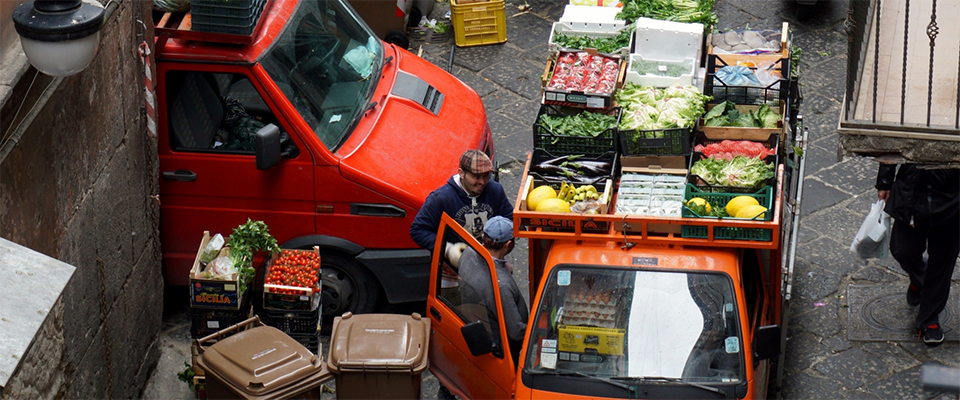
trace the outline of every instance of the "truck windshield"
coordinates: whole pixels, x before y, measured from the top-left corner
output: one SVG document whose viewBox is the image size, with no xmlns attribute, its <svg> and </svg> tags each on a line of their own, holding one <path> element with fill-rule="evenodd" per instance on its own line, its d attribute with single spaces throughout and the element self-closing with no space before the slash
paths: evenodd
<svg viewBox="0 0 960 400">
<path fill-rule="evenodd" d="M 524 373 L 538 376 L 582 374 L 616 379 L 622 382 L 643 381 L 720 384 L 745 381 L 742 348 L 742 339 L 732 281 L 728 275 L 717 273 L 699 273 L 569 266 L 555 268 L 548 278 L 540 303 L 534 318 Z"/>
<path fill-rule="evenodd" d="M 355 126 L 359 116 L 366 110 L 382 68 L 384 50 L 382 44 L 343 0 L 307 0 L 300 3 L 283 32 L 274 45 L 261 60 L 261 64 L 277 85 L 280 90 L 313 130 L 316 135 L 327 148 L 334 152 L 343 143 Z"/>
</svg>

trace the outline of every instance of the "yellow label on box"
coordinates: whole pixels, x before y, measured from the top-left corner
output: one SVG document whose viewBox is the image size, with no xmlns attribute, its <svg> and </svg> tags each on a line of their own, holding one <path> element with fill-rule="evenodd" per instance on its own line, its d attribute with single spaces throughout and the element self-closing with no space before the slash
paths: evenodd
<svg viewBox="0 0 960 400">
<path fill-rule="evenodd" d="M 600 354 L 613 355 L 622 355 L 624 341 L 625 329 L 559 325 L 558 350 L 565 352 L 586 353 L 588 348 Z"/>
</svg>

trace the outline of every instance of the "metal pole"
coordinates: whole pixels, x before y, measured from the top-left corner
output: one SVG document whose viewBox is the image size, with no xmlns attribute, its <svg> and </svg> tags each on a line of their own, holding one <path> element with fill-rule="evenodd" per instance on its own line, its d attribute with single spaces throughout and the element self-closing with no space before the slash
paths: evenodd
<svg viewBox="0 0 960 400">
<path fill-rule="evenodd" d="M 907 67 L 908 49 L 909 17 L 910 1 L 906 0 L 905 8 L 904 29 L 903 58 L 902 69 L 901 92 L 900 124 L 902 125 L 904 122 L 906 87 Z"/>
<path fill-rule="evenodd" d="M 927 35 L 930 41 L 928 84 L 927 109 L 927 113 L 926 126 L 930 126 L 932 100 L 932 87 L 933 79 L 935 40 L 939 31 L 936 20 L 936 14 L 937 0 L 932 0 L 932 11 L 930 23 L 928 25 L 926 31 Z"/>
</svg>

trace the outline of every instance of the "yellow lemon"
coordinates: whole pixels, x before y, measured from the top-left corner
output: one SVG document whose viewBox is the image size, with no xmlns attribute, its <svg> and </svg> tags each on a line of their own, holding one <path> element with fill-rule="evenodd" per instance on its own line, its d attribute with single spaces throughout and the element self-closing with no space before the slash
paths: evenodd
<svg viewBox="0 0 960 400">
<path fill-rule="evenodd" d="M 557 192 L 551 187 L 546 185 L 542 185 L 535 188 L 528 194 L 527 199 L 527 210 L 536 210 L 540 202 L 545 199 L 553 198 L 557 198 Z"/>
<path fill-rule="evenodd" d="M 695 206 L 703 206 L 705 211 L 709 214 L 712 210 L 712 206 L 704 199 L 699 197 L 694 197 L 687 201 L 687 206 L 691 208 Z"/>
<path fill-rule="evenodd" d="M 539 202 L 535 211 L 540 212 L 562 213 L 566 213 L 570 212 L 570 205 L 566 201 L 556 198 L 547 198 Z"/>
<path fill-rule="evenodd" d="M 735 217 L 740 218 L 744 218 L 751 219 L 755 217 L 758 219 L 763 219 L 767 210 L 765 207 L 758 205 L 748 205 L 741 208 L 740 209 Z"/>
<path fill-rule="evenodd" d="M 741 195 L 742 196 L 737 196 L 730 200 L 726 205 L 725 210 L 729 216 L 737 216 L 739 210 L 743 207 L 749 205 L 759 205 L 757 199 L 751 196 Z"/>
</svg>

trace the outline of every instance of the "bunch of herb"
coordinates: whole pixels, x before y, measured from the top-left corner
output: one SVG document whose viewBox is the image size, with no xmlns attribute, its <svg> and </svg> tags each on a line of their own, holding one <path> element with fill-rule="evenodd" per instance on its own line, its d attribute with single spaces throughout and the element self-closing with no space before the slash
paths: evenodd
<svg viewBox="0 0 960 400">
<path fill-rule="evenodd" d="M 641 75 L 652 75 L 674 77 L 678 77 L 693 72 L 692 64 L 677 63 L 671 62 L 662 62 L 646 60 L 641 58 L 634 58 L 631 64 L 631 69 Z M 659 66 L 664 66 L 665 68 L 662 72 Z"/>
<path fill-rule="evenodd" d="M 597 137 L 615 127 L 617 123 L 617 116 L 585 111 L 578 114 L 553 116 L 546 114 L 541 114 L 538 119 L 538 123 L 554 135 L 565 136 Z M 554 138 L 555 141 L 560 138 Z"/>
<path fill-rule="evenodd" d="M 631 38 L 633 34 L 633 27 L 621 31 L 616 37 L 596 38 L 592 38 L 587 36 L 569 35 L 557 32 L 554 37 L 554 43 L 563 48 L 570 49 L 581 49 L 592 48 L 601 53 L 614 53 L 623 48 L 629 47 Z"/>
<path fill-rule="evenodd" d="M 782 118 L 781 114 L 766 104 L 761 105 L 757 110 L 746 113 L 742 113 L 736 109 L 736 105 L 729 101 L 724 101 L 714 107 L 704 115 L 704 126 L 717 127 L 748 127 L 773 129 L 777 128 L 777 124 Z"/>
<path fill-rule="evenodd" d="M 241 294 L 247 289 L 255 274 L 252 264 L 254 251 L 265 251 L 271 254 L 280 252 L 280 248 L 275 238 L 269 233 L 269 229 L 263 221 L 255 221 L 248 218 L 247 222 L 236 227 L 230 235 L 230 258 L 239 273 L 238 280 Z"/>
<path fill-rule="evenodd" d="M 790 70 L 791 76 L 796 76 L 799 80 L 800 76 L 800 62 L 802 55 L 802 47 L 795 45 L 791 45 L 790 54 L 790 60 L 791 66 Z"/>
<path fill-rule="evenodd" d="M 627 24 L 631 24 L 641 17 L 690 23 L 700 23 L 704 25 L 705 32 L 710 32 L 718 22 L 718 16 L 713 12 L 714 0 L 624 0 L 624 5 L 621 12 L 617 14 L 617 19 L 625 20 Z"/>
</svg>

